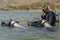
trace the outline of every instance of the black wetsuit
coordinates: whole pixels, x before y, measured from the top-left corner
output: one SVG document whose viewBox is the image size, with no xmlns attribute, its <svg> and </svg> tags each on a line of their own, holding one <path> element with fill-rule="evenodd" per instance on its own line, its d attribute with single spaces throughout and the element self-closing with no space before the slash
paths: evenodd
<svg viewBox="0 0 60 40">
<path fill-rule="evenodd" d="M 47 20 L 50 25 L 54 26 L 56 21 L 56 14 L 53 12 L 49 11 L 46 13 L 47 15 L 41 18 Z"/>
</svg>

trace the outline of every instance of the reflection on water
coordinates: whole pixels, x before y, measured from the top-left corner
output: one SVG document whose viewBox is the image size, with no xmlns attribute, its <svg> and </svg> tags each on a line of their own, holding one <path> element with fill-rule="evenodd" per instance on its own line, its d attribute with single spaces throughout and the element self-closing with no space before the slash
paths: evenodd
<svg viewBox="0 0 60 40">
<path fill-rule="evenodd" d="M 32 20 L 34 18 L 40 18 L 40 14 L 42 13 L 38 12 L 0 12 L 0 22 L 1 24 L 1 20 L 9 20 L 11 18 L 14 20 L 19 21 L 21 26 L 27 27 L 25 29 L 19 28 L 12 28 L 4 27 L 0 25 L 0 40 L 60 40 L 60 26 L 59 28 L 60 25 L 55 27 L 54 29 L 56 30 L 53 32 L 52 31 L 50 32 L 46 30 L 38 28 L 32 27 L 28 27 L 26 21 L 27 19 Z"/>
</svg>

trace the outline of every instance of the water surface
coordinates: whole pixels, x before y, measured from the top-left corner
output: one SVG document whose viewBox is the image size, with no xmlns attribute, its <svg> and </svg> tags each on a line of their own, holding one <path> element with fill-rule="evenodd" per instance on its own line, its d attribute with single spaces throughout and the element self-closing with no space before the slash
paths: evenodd
<svg viewBox="0 0 60 40">
<path fill-rule="evenodd" d="M 4 27 L 0 25 L 0 40 L 60 40 L 60 25 L 56 26 L 55 31 L 53 33 L 52 31 L 50 32 L 46 30 L 43 29 L 43 30 L 39 28 L 31 27 L 27 26 L 27 20 L 26 22 L 27 19 L 31 20 L 35 18 L 40 18 L 40 16 L 41 12 L 0 12 L 0 22 L 1 24 L 1 20 L 9 20 L 11 17 L 11 19 L 21 22 L 19 24 L 22 26 L 26 27 L 26 29 L 18 28 L 12 28 Z M 60 16 L 59 15 L 59 17 L 60 17 Z"/>
</svg>

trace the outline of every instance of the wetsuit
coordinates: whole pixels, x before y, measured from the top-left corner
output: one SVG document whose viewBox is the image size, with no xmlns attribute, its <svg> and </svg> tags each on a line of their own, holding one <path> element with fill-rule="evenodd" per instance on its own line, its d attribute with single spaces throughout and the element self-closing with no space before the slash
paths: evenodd
<svg viewBox="0 0 60 40">
<path fill-rule="evenodd" d="M 45 14 L 48 14 L 43 17 L 40 18 L 47 20 L 50 25 L 54 26 L 56 21 L 56 14 L 53 12 L 49 11 Z"/>
</svg>

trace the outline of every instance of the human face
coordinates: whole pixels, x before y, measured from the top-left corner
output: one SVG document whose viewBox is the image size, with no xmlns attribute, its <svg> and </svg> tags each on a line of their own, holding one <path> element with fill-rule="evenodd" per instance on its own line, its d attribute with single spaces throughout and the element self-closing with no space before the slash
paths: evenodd
<svg viewBox="0 0 60 40">
<path fill-rule="evenodd" d="M 49 11 L 46 9 L 44 9 L 43 12 L 46 13 Z"/>
</svg>

